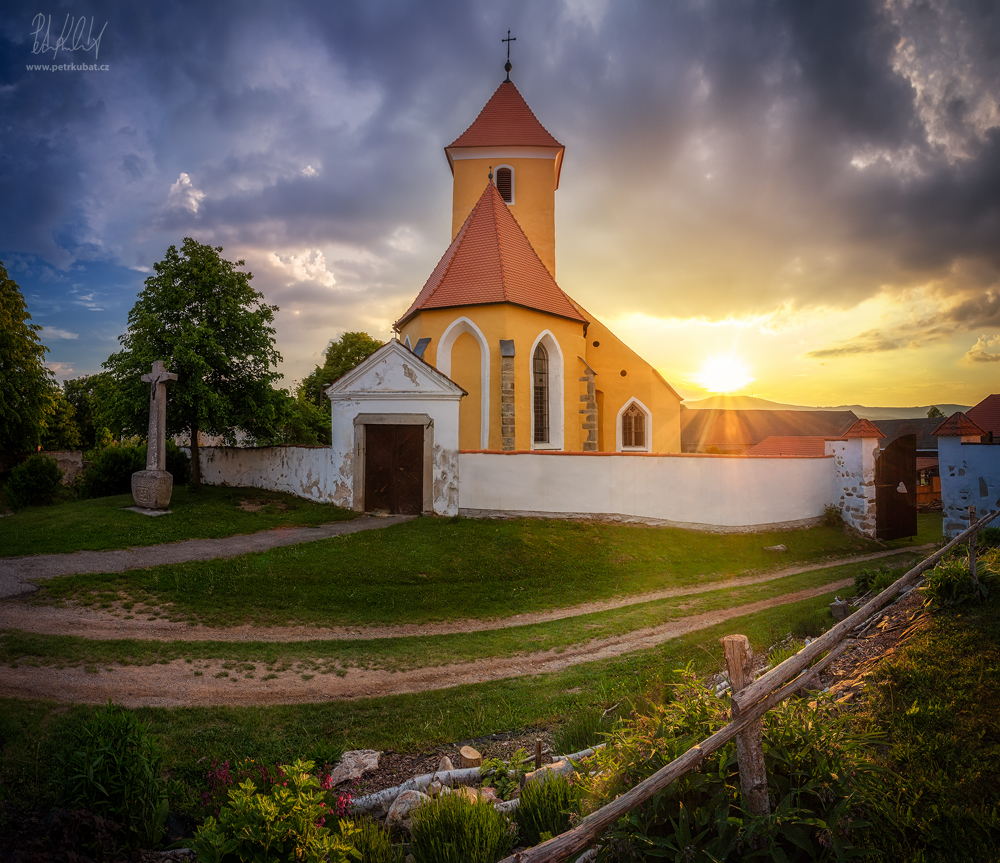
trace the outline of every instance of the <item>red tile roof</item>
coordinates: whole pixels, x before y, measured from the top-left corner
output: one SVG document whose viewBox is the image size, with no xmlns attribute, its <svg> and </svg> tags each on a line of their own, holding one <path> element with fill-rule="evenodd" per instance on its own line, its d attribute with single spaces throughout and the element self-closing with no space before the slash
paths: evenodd
<svg viewBox="0 0 1000 863">
<path fill-rule="evenodd" d="M 825 443 L 828 438 L 821 436 L 769 436 L 759 443 L 747 450 L 746 454 L 755 456 L 812 457 L 825 455 Z"/>
<path fill-rule="evenodd" d="M 860 418 L 847 429 L 841 436 L 850 439 L 863 438 L 861 439 L 884 438 L 885 434 L 874 424 L 869 420 L 864 418 Z"/>
<path fill-rule="evenodd" d="M 485 190 L 464 224 L 412 304 L 396 324 L 400 326 L 421 310 L 507 302 L 586 323 L 586 319 L 557 284 L 533 248 L 492 182 L 488 182 Z"/>
<path fill-rule="evenodd" d="M 956 412 L 938 426 L 933 432 L 934 436 L 981 436 L 985 434 L 984 430 L 974 423 L 965 413 Z"/>
<path fill-rule="evenodd" d="M 1000 394 L 991 394 L 966 412 L 966 416 L 985 432 L 992 432 L 995 437 L 1000 435 Z"/>
<path fill-rule="evenodd" d="M 449 147 L 538 146 L 564 148 L 542 125 L 512 82 L 506 81 L 500 85 L 472 124 Z"/>
</svg>

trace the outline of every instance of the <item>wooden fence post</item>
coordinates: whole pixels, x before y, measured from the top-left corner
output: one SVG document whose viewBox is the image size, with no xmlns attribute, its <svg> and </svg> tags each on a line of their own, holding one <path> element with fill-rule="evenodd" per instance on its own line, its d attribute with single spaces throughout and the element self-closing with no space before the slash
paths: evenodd
<svg viewBox="0 0 1000 863">
<path fill-rule="evenodd" d="M 979 586 L 977 567 L 977 539 L 978 531 L 974 531 L 970 534 L 968 546 L 968 554 L 970 574 L 978 596 Z M 970 526 L 975 524 L 977 511 L 976 506 L 969 506 L 969 514 Z"/>
<path fill-rule="evenodd" d="M 762 742 L 762 721 L 756 720 L 736 736 L 739 769 L 742 792 L 746 810 L 757 817 L 769 814 L 767 779 Z M 734 697 L 752 681 L 752 649 L 747 638 L 742 635 L 730 635 L 721 639 Z M 730 713 L 733 720 L 738 719 L 739 709 L 734 699 Z"/>
</svg>

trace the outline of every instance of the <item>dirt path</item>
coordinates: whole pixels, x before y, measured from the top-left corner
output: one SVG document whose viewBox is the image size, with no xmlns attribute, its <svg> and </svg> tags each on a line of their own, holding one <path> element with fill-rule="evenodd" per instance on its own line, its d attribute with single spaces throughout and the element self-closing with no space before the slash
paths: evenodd
<svg viewBox="0 0 1000 863">
<path fill-rule="evenodd" d="M 32 605 L 14 600 L 0 603 L 0 629 L 16 629 L 35 633 L 69 635 L 96 640 L 134 639 L 139 640 L 263 642 L 295 642 L 313 640 L 347 640 L 439 635 L 500 629 L 552 621 L 669 598 L 758 584 L 788 576 L 856 562 L 862 562 L 934 547 L 924 546 L 918 548 L 887 551 L 839 559 L 818 564 L 793 567 L 765 574 L 741 577 L 694 586 L 668 589 L 536 613 L 523 614 L 501 619 L 459 620 L 439 623 L 343 627 L 296 626 L 257 627 L 250 623 L 233 627 L 213 627 L 161 620 L 125 619 L 110 612 L 79 607 L 60 608 Z"/>
<path fill-rule="evenodd" d="M 642 629 L 612 638 L 595 640 L 559 651 L 548 651 L 400 672 L 348 669 L 343 678 L 334 674 L 303 675 L 289 670 L 269 680 L 233 676 L 217 678 L 213 675 L 222 671 L 222 662 L 202 662 L 195 666 L 180 659 L 165 665 L 116 667 L 112 670 L 88 671 L 84 668 L 26 667 L 0 667 L 0 697 L 44 698 L 73 703 L 104 703 L 110 698 L 129 707 L 150 706 L 170 707 L 204 705 L 258 705 L 317 702 L 416 692 L 521 676 L 552 673 L 577 664 L 610 658 L 657 645 L 695 631 L 744 615 L 817 596 L 850 585 L 854 579 L 843 579 L 830 584 L 724 610 L 696 615 L 655 628 Z"/>
<path fill-rule="evenodd" d="M 304 543 L 366 530 L 382 528 L 408 521 L 417 516 L 394 515 L 383 518 L 364 516 L 349 521 L 335 522 L 313 527 L 290 527 L 215 539 L 197 539 L 157 545 L 105 551 L 83 551 L 71 553 L 0 558 L 0 599 L 36 590 L 29 580 L 63 575 L 102 572 L 120 572 L 162 564 L 235 557 L 242 554 L 265 551 L 276 547 Z"/>
</svg>

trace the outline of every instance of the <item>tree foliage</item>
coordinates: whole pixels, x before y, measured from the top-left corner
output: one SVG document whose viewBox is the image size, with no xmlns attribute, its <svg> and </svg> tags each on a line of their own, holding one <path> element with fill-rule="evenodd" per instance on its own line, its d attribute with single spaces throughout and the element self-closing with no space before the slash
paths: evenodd
<svg viewBox="0 0 1000 863">
<path fill-rule="evenodd" d="M 943 418 L 946 416 L 943 412 L 938 406 L 932 405 L 927 412 L 927 418 Z"/>
<path fill-rule="evenodd" d="M 281 358 L 274 346 L 273 316 L 278 307 L 264 304 L 263 295 L 250 287 L 251 273 L 238 270 L 245 261 L 230 262 L 221 257 L 222 247 L 211 247 L 186 237 L 180 250 L 171 244 L 163 260 L 156 264 L 128 318 L 128 331 L 119 339 L 123 349 L 103 363 L 115 382 L 113 412 L 126 432 L 146 434 L 148 421 L 149 387 L 140 380 L 155 360 L 163 360 L 168 370 L 178 375 L 177 381 L 167 385 L 167 434 L 190 432 L 192 441 L 192 483 L 197 487 L 201 481 L 196 448 L 198 431 L 222 436 L 230 443 L 235 442 L 235 432 L 240 429 L 256 439 L 272 438 L 278 414 L 278 398 L 270 383 L 281 376 L 274 368 Z"/>
<path fill-rule="evenodd" d="M 108 406 L 114 403 L 114 382 L 107 371 L 64 381 L 63 387 L 66 399 L 75 408 L 75 419 L 79 433 L 80 441 L 79 445 L 86 449 L 95 449 L 105 429 L 118 432 L 120 437 L 120 428 L 112 430 L 111 426 L 115 425 L 113 418 L 108 413 Z"/>
<path fill-rule="evenodd" d="M 53 383 L 52 373 L 42 364 L 48 349 L 42 344 L 37 333 L 42 327 L 29 323 L 31 318 L 18 285 L 9 276 L 0 262 L 0 451 L 23 452 L 36 449 L 43 431 L 45 415 L 51 407 Z"/>
<path fill-rule="evenodd" d="M 314 371 L 303 380 L 299 387 L 297 395 L 299 400 L 308 402 L 322 408 L 328 407 L 322 392 L 327 386 L 344 375 L 377 350 L 382 347 L 383 343 L 363 332 L 346 332 L 338 339 L 331 342 L 327 349 L 324 365 L 315 367 Z"/>
<path fill-rule="evenodd" d="M 68 450 L 76 450 L 81 444 L 81 439 L 78 424 L 76 420 L 76 410 L 72 403 L 66 398 L 62 389 L 55 386 L 50 389 L 50 406 L 43 421 L 44 427 L 41 439 L 42 449 L 47 451 Z"/>
</svg>

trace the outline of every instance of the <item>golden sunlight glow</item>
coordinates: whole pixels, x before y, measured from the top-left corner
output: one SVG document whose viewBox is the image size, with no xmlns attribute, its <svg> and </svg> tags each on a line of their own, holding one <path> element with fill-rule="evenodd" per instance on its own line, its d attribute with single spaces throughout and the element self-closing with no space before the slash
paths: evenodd
<svg viewBox="0 0 1000 863">
<path fill-rule="evenodd" d="M 707 390 L 714 393 L 730 393 L 745 387 L 754 380 L 747 365 L 739 358 L 730 354 L 712 356 L 704 363 L 697 377 L 698 383 Z"/>
</svg>

